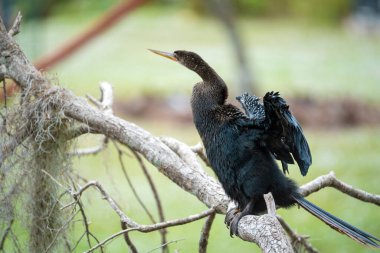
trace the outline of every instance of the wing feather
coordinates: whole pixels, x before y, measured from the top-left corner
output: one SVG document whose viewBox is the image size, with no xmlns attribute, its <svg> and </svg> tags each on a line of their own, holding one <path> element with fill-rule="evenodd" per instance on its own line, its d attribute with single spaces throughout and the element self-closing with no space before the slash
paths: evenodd
<svg viewBox="0 0 380 253">
<path fill-rule="evenodd" d="M 302 129 L 300 125 L 296 119 L 292 114 L 289 109 L 289 107 L 284 99 L 280 97 L 279 92 L 268 92 L 264 97 L 264 105 L 266 116 L 270 118 L 272 130 L 270 126 L 269 130 L 274 132 L 279 131 L 282 136 L 282 140 L 274 140 L 274 142 L 280 141 L 286 144 L 293 156 L 297 163 L 303 176 L 307 174 L 309 168 L 312 162 L 312 158 L 309 146 L 305 137 Z"/>
</svg>

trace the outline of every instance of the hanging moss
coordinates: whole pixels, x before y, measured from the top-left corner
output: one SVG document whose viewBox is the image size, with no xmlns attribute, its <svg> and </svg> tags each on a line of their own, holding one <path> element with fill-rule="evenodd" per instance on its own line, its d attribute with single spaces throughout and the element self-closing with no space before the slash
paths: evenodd
<svg viewBox="0 0 380 253">
<path fill-rule="evenodd" d="M 66 136 L 67 131 L 73 123 L 63 115 L 61 94 L 56 86 L 43 93 L 37 89 L 28 91 L 24 96 L 20 98 L 20 103 L 7 112 L 3 111 L 4 117 L 2 122 L 1 133 L 2 141 L 17 141 L 17 146 L 12 153 L 2 152 L 7 156 L 1 165 L 0 170 L 2 177 L 0 183 L 4 183 L 1 192 L 4 198 L 0 200 L 0 206 L 6 203 L 8 207 L 4 210 L 0 209 L 0 216 L 5 223 L 1 226 L 5 228 L 10 221 L 17 221 L 20 227 L 25 227 L 29 232 L 28 239 L 29 245 L 18 246 L 33 253 L 48 252 L 62 252 L 62 241 L 65 231 L 64 225 L 65 213 L 61 209 L 59 200 L 62 190 L 54 180 L 63 181 L 67 175 L 71 165 L 67 152 L 69 145 Z"/>
</svg>

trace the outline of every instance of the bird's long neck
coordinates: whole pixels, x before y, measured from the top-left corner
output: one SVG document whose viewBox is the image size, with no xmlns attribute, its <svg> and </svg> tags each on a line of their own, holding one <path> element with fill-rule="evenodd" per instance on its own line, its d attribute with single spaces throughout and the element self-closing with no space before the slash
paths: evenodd
<svg viewBox="0 0 380 253">
<path fill-rule="evenodd" d="M 228 96 L 228 90 L 226 85 L 222 78 L 218 75 L 214 69 L 209 66 L 206 62 L 202 64 L 197 65 L 191 69 L 198 74 L 202 78 L 203 82 L 199 83 L 194 87 L 193 92 L 192 104 L 194 103 L 198 103 L 198 107 L 200 106 L 205 108 L 206 107 L 212 107 L 216 105 L 223 105 Z M 193 110 L 195 109 L 193 106 Z"/>
<path fill-rule="evenodd" d="M 193 115 L 194 123 L 205 145 L 207 146 L 206 140 L 213 138 L 205 136 L 209 135 L 213 135 L 215 131 L 215 125 L 219 118 L 217 114 L 215 109 L 219 106 L 223 105 L 228 95 L 228 91 L 226 85 L 222 79 L 210 66 L 207 70 L 205 69 L 198 69 L 197 73 L 202 77 L 203 81 L 199 83 L 194 86 L 192 95 L 191 104 Z"/>
</svg>

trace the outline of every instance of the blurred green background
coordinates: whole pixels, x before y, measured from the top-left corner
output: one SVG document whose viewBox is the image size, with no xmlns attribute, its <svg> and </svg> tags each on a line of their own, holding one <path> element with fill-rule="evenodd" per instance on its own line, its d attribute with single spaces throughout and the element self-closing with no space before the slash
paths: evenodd
<svg viewBox="0 0 380 253">
<path fill-rule="evenodd" d="M 380 24 L 378 2 L 333 0 L 314 1 L 290 0 L 282 1 L 240 0 L 229 2 L 229 12 L 244 49 L 244 54 L 255 84 L 254 93 L 262 96 L 266 91 L 277 90 L 293 101 L 306 98 L 322 104 L 349 99 L 370 108 L 372 120 L 361 124 L 345 124 L 330 126 L 318 118 L 304 126 L 313 154 L 313 164 L 307 177 L 301 178 L 295 165 L 290 168 L 290 176 L 302 184 L 333 170 L 340 179 L 354 186 L 380 195 L 378 175 L 380 166 L 380 111 Z M 156 56 L 145 50 L 150 48 L 168 51 L 183 49 L 197 52 L 225 79 L 230 89 L 230 100 L 240 93 L 237 60 L 226 28 L 214 12 L 215 2 L 205 6 L 204 1 L 162 1 L 147 2 L 127 15 L 105 32 L 56 65 L 45 70 L 54 81 L 81 96 L 88 94 L 99 96 L 99 81 L 108 81 L 114 86 L 116 114 L 158 135 L 172 136 L 190 145 L 198 143 L 200 139 L 190 120 L 180 121 L 173 117 L 144 117 L 144 113 L 129 114 L 128 106 L 134 106 L 148 96 L 167 101 L 174 97 L 182 99 L 173 106 L 185 114 L 189 112 L 189 99 L 193 83 L 200 81 L 198 76 L 179 65 Z M 17 10 L 22 10 L 24 20 L 17 40 L 33 62 L 53 52 L 95 23 L 108 10 L 121 2 L 116 0 L 93 1 L 89 0 L 46 0 L 16 1 L 2 0 L 2 16 L 11 20 Z M 74 168 L 82 176 L 90 180 L 98 180 L 114 197 L 126 213 L 139 222 L 148 224 L 149 220 L 133 196 L 121 171 L 116 151 L 111 144 L 108 149 L 96 156 L 74 159 Z M 331 189 L 325 189 L 308 198 L 319 206 L 358 227 L 380 237 L 380 213 L 378 207 L 360 202 Z M 373 252 L 332 230 L 300 208 L 278 211 L 298 233 L 310 235 L 313 246 L 323 252 Z M 149 166 L 162 198 L 166 219 L 181 218 L 207 209 L 197 199 L 172 183 L 153 167 Z M 120 230 L 119 218 L 94 190 L 83 195 L 92 232 L 101 240 Z M 230 238 L 221 216 L 216 217 L 209 242 L 209 252 L 260 252 L 256 246 L 235 238 Z M 168 238 L 177 242 L 170 244 L 170 252 L 196 252 L 203 220 L 188 225 L 170 228 Z M 155 213 L 154 199 L 136 161 L 131 157 L 124 157 L 129 175 L 146 204 Z M 143 234 L 133 232 L 131 236 L 140 252 L 146 252 L 160 246 L 158 233 Z M 122 236 L 106 246 L 107 252 L 128 252 L 124 241 Z M 85 230 L 77 221 L 69 234 L 74 244 Z M 98 144 L 95 137 L 87 136 L 76 142 L 76 147 L 86 147 Z M 336 105 L 327 104 L 322 115 L 330 116 Z M 82 252 L 89 248 L 82 239 L 75 252 Z M 367 110 L 356 110 L 357 115 L 367 115 Z"/>
</svg>

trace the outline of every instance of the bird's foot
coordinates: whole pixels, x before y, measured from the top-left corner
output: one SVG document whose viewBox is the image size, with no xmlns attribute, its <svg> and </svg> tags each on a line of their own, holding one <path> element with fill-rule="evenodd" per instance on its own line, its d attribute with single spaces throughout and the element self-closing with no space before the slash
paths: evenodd
<svg viewBox="0 0 380 253">
<path fill-rule="evenodd" d="M 224 222 L 227 226 L 228 227 L 229 227 L 233 219 L 236 215 L 236 214 L 240 212 L 240 210 L 236 207 L 237 208 L 233 208 L 229 210 L 228 210 L 224 220 Z"/>
<path fill-rule="evenodd" d="M 244 215 L 244 214 L 240 212 L 236 214 L 233 218 L 229 225 L 230 231 L 230 236 L 233 237 L 233 235 L 239 236 L 238 229 L 238 224 L 241 219 Z"/>
</svg>

